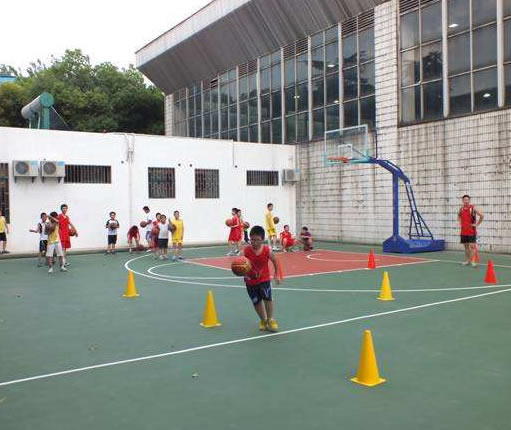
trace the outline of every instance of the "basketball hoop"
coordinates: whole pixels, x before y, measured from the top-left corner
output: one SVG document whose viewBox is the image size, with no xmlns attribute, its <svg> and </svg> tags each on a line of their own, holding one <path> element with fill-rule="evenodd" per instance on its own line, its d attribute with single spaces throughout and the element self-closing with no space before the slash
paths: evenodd
<svg viewBox="0 0 511 430">
<path fill-rule="evenodd" d="M 349 159 L 348 157 L 328 157 L 328 161 L 335 162 L 341 162 L 345 164 L 348 163 Z"/>
</svg>

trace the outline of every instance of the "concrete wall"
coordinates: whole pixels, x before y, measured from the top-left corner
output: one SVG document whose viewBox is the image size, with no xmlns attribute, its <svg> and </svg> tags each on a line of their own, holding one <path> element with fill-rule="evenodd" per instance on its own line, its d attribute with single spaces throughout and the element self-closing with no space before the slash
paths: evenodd
<svg viewBox="0 0 511 430">
<path fill-rule="evenodd" d="M 468 193 L 473 197 L 473 202 L 485 215 L 485 221 L 479 230 L 482 249 L 503 252 L 511 252 L 511 168 L 511 110 L 504 110 L 406 127 L 398 127 L 399 112 L 398 97 L 398 1 L 393 0 L 375 8 L 375 43 L 376 113 L 378 156 L 397 163 L 411 179 L 416 195 L 418 207 L 435 236 L 446 239 L 448 248 L 459 248 L 459 230 L 456 218 L 463 194 Z M 345 165 L 341 167 L 325 167 L 322 158 L 322 141 L 298 146 L 297 158 L 303 179 L 297 189 L 297 223 L 311 227 L 316 238 L 352 241 L 363 243 L 380 243 L 392 234 L 391 175 L 381 168 L 367 165 Z M 404 237 L 408 231 L 409 211 L 406 205 L 406 195 L 401 187 L 401 231 Z"/>
<path fill-rule="evenodd" d="M 64 202 L 68 204 L 70 217 L 81 235 L 73 241 L 73 248 L 101 248 L 106 242 L 104 224 L 111 209 L 118 213 L 122 236 L 120 243 L 124 244 L 127 230 L 130 225 L 139 223 L 143 218 L 142 206 L 148 205 L 154 212 L 158 211 L 169 215 L 175 209 L 180 210 L 185 223 L 185 243 L 224 242 L 228 233 L 223 221 L 230 215 L 230 209 L 235 206 L 243 209 L 246 220 L 253 224 L 263 224 L 266 203 L 272 201 L 275 205 L 275 212 L 285 224 L 295 225 L 295 189 L 293 185 L 266 186 L 262 187 L 246 186 L 246 170 L 279 170 L 295 167 L 295 148 L 291 146 L 250 144 L 222 141 L 152 136 L 84 133 L 6 128 L 0 128 L 0 163 L 9 162 L 10 220 L 9 250 L 16 252 L 35 251 L 38 241 L 37 235 L 27 232 L 37 224 L 39 212 L 56 210 Z M 11 165 L 12 160 L 45 160 L 64 160 L 67 164 L 110 165 L 112 172 L 112 184 L 71 184 L 48 179 L 44 183 L 38 177 L 34 183 L 24 178 L 14 182 Z M 176 199 L 148 199 L 148 167 L 174 167 L 176 178 Z M 195 199 L 195 168 L 220 169 L 220 199 Z M 127 160 L 128 144 L 134 148 L 132 163 Z"/>
</svg>

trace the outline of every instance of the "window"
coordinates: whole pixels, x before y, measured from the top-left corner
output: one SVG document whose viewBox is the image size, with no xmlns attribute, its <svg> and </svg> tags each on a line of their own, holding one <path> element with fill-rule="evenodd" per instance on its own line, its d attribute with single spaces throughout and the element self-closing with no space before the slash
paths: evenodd
<svg viewBox="0 0 511 430">
<path fill-rule="evenodd" d="M 8 163 L 0 163 L 0 208 L 2 211 L 3 216 L 5 216 L 7 223 L 10 223 L 10 218 L 9 195 L 9 182 Z"/>
<path fill-rule="evenodd" d="M 187 111 L 186 106 L 187 102 L 186 97 L 186 87 L 180 90 L 173 93 L 173 100 L 174 104 L 173 109 L 173 118 L 174 122 L 173 127 L 173 135 L 178 136 L 187 136 Z"/>
<path fill-rule="evenodd" d="M 76 183 L 99 184 L 111 184 L 111 166 L 80 165 L 65 165 L 65 174 L 64 183 Z"/>
<path fill-rule="evenodd" d="M 197 199 L 206 198 L 212 198 L 219 199 L 219 170 L 213 169 L 195 169 L 195 196 Z"/>
<path fill-rule="evenodd" d="M 511 103 L 511 0 L 504 0 L 504 64 L 504 75 L 505 89 L 504 87 L 505 95 L 505 105 L 510 107 Z"/>
<path fill-rule="evenodd" d="M 247 186 L 279 186 L 279 171 L 247 171 Z"/>
<path fill-rule="evenodd" d="M 148 176 L 149 198 L 167 198 L 165 199 L 175 198 L 175 168 L 148 168 Z"/>
<path fill-rule="evenodd" d="M 188 128 L 188 136 L 193 137 L 203 137 L 202 124 L 202 100 L 201 83 L 199 83 L 194 85 L 188 89 L 187 106 Z"/>
</svg>

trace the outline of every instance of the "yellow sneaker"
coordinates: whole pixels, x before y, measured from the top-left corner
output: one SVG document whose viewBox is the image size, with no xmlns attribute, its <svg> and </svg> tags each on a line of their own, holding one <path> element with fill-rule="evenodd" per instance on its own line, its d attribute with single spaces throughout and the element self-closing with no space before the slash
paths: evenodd
<svg viewBox="0 0 511 430">
<path fill-rule="evenodd" d="M 259 326 L 259 330 L 261 331 L 265 331 L 267 327 L 267 322 L 265 319 L 264 321 L 260 321 Z"/>
<path fill-rule="evenodd" d="M 277 321 L 274 319 L 269 319 L 267 323 L 268 330 L 272 332 L 278 332 L 279 328 Z"/>
</svg>

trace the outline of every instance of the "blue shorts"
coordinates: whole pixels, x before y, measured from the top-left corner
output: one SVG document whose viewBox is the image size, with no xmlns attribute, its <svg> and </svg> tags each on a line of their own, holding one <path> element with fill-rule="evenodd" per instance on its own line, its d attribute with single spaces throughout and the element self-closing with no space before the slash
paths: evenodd
<svg viewBox="0 0 511 430">
<path fill-rule="evenodd" d="M 267 281 L 259 284 L 250 286 L 248 284 L 246 287 L 247 292 L 254 306 L 258 305 L 262 300 L 267 301 L 272 301 L 272 295 L 271 282 Z"/>
</svg>

